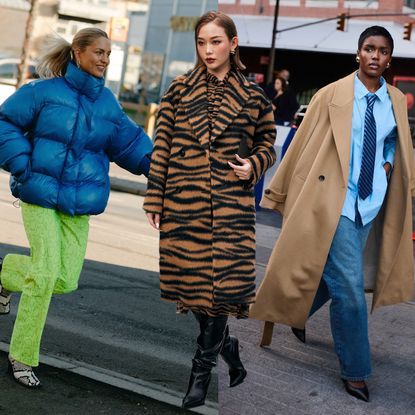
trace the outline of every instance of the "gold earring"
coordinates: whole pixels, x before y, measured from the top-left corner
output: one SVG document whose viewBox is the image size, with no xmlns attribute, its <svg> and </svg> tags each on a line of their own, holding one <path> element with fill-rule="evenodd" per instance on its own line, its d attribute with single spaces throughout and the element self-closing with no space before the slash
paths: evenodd
<svg viewBox="0 0 415 415">
<path fill-rule="evenodd" d="M 390 68 L 391 65 L 389 61 L 386 66 L 386 68 Z"/>
<path fill-rule="evenodd" d="M 359 56 L 356 56 L 356 62 L 359 63 L 360 63 L 360 59 Z"/>
</svg>

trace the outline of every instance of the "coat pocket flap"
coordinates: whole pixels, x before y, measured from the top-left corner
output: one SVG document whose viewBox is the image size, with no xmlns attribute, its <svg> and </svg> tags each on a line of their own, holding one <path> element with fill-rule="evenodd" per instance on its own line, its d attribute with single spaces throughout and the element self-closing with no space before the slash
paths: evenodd
<svg viewBox="0 0 415 415">
<path fill-rule="evenodd" d="M 269 199 L 272 201 L 279 203 L 283 203 L 285 200 L 287 196 L 287 194 L 285 193 L 281 193 L 273 190 L 269 188 L 268 188 L 264 191 L 264 195 L 262 201 L 265 201 L 265 199 Z"/>
</svg>

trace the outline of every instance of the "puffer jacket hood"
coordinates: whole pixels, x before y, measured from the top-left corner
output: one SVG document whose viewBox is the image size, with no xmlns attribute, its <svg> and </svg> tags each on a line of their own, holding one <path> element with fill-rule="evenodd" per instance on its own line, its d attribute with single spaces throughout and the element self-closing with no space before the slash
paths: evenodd
<svg viewBox="0 0 415 415">
<path fill-rule="evenodd" d="M 11 188 L 13 195 L 25 202 L 62 211 L 70 215 L 99 214 L 105 209 L 108 200 L 110 188 L 108 171 L 110 161 L 114 161 L 120 166 L 135 174 L 147 173 L 148 165 L 147 160 L 152 148 L 151 141 L 141 128 L 128 118 L 110 90 L 104 86 L 104 79 L 95 77 L 83 71 L 70 61 L 64 77 L 35 81 L 22 87 L 6 100 L 0 108 L 0 166 L 11 173 Z"/>
</svg>

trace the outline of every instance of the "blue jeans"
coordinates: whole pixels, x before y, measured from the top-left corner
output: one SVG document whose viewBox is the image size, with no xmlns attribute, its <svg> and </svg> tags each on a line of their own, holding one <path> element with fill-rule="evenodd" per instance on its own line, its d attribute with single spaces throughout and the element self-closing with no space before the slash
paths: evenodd
<svg viewBox="0 0 415 415">
<path fill-rule="evenodd" d="M 367 308 L 364 290 L 363 259 L 363 253 L 372 222 L 363 226 L 358 216 L 355 222 L 341 215 L 332 243 L 319 287 L 310 312 L 310 316 L 330 299 L 332 300 L 330 306 L 330 322 L 336 353 L 339 358 L 342 378 L 353 381 L 365 380 L 371 375 L 371 362 L 368 332 L 368 325 Z"/>
</svg>

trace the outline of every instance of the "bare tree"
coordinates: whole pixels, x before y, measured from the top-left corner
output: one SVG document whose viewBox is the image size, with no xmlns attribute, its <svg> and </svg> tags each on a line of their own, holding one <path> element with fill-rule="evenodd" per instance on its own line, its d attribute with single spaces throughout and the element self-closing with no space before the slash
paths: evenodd
<svg viewBox="0 0 415 415">
<path fill-rule="evenodd" d="M 30 8 L 27 20 L 25 34 L 21 56 L 21 61 L 19 65 L 18 64 L 17 84 L 18 87 L 21 86 L 25 79 L 25 75 L 28 69 L 28 64 L 29 56 L 28 52 L 30 47 L 31 41 L 32 31 L 33 33 L 34 20 L 36 19 L 37 13 L 38 0 L 30 0 Z"/>
</svg>

